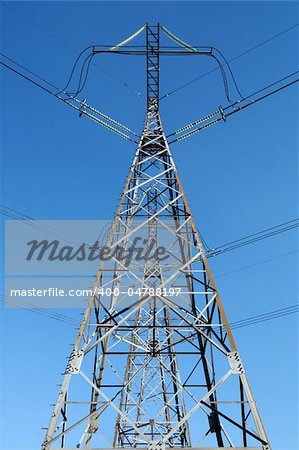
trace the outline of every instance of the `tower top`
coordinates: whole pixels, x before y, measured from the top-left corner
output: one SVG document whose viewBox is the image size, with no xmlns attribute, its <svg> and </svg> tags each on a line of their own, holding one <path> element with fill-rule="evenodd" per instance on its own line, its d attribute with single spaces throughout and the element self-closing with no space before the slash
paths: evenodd
<svg viewBox="0 0 299 450">
<path fill-rule="evenodd" d="M 149 109 L 154 103 L 158 109 L 159 101 L 159 52 L 160 30 L 160 24 L 158 23 L 154 25 L 146 24 L 146 62 L 147 84 L 147 109 Z"/>
</svg>

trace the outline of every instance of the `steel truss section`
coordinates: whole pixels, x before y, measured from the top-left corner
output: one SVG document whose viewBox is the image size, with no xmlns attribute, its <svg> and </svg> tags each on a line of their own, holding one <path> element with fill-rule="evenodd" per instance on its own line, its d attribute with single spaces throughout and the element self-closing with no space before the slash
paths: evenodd
<svg viewBox="0 0 299 450">
<path fill-rule="evenodd" d="M 159 98 L 159 56 L 160 28 L 159 24 L 151 26 L 150 27 L 147 23 L 146 28 L 146 61 L 147 83 L 147 104 L 149 108 L 153 104 L 155 104 L 158 106 Z"/>
<path fill-rule="evenodd" d="M 271 449 L 250 388 L 245 370 L 235 342 L 206 256 L 162 126 L 157 102 L 158 94 L 155 87 L 149 89 L 148 106 L 143 132 L 106 243 L 111 249 L 122 248 L 128 251 L 134 247 L 136 259 L 124 260 L 116 252 L 112 262 L 101 262 L 94 284 L 95 295 L 90 297 L 65 371 L 64 378 L 41 450 L 57 448 L 130 448 L 162 450 L 166 447 L 213 449 L 227 448 L 261 450 Z M 163 247 L 163 258 L 138 259 L 136 243 L 144 242 L 147 250 L 155 253 Z M 158 28 L 147 27 L 147 46 L 152 48 Z M 151 62 L 157 77 L 159 73 L 158 60 Z M 111 287 L 111 295 L 101 293 L 103 287 Z M 113 265 L 113 271 L 107 269 L 107 264 Z"/>
</svg>

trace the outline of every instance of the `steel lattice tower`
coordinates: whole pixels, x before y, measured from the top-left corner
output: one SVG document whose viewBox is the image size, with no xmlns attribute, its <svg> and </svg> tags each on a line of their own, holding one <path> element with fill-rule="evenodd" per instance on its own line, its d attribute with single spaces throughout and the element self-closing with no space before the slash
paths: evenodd
<svg viewBox="0 0 299 450">
<path fill-rule="evenodd" d="M 270 450 L 270 446 L 235 342 L 198 232 L 163 129 L 159 112 L 159 25 L 152 26 L 146 25 L 147 82 L 147 110 L 143 132 L 119 204 L 108 238 L 109 247 L 115 248 L 121 244 L 128 249 L 141 231 L 146 233 L 146 245 L 151 247 L 151 251 L 158 249 L 162 241 L 167 248 L 167 260 L 154 259 L 126 264 L 116 257 L 112 272 L 105 271 L 105 262 L 101 262 L 94 285 L 95 289 L 108 286 L 113 290 L 110 296 L 97 294 L 90 298 L 71 354 L 42 448 L 46 450 L 54 448 L 118 448 L 131 447 L 161 449 L 165 447 L 188 448 L 245 448 Z M 115 295 L 129 286 L 133 295 Z"/>
</svg>

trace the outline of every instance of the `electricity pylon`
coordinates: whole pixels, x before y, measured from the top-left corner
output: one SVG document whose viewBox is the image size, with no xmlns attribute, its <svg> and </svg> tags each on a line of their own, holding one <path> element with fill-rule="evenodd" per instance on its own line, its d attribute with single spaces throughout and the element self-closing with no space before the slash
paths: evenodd
<svg viewBox="0 0 299 450">
<path fill-rule="evenodd" d="M 201 448 L 271 449 L 214 279 L 164 132 L 159 112 L 159 25 L 152 26 L 146 25 L 147 89 L 147 111 L 143 131 L 107 240 L 107 245 L 111 250 L 123 248 L 132 258 L 128 261 L 115 252 L 113 258 L 113 271 L 103 259 L 100 264 L 94 285 L 95 294 L 90 297 L 67 365 L 59 394 L 42 447 L 43 450 L 55 448 L 139 448 L 162 449 L 166 447 Z M 147 253 L 156 257 L 141 258 L 137 242 L 145 245 Z"/>
</svg>

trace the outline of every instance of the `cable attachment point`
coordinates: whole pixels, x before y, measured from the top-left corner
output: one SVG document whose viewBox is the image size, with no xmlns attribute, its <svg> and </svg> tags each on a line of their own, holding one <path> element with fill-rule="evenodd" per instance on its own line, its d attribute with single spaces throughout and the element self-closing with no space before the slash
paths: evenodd
<svg viewBox="0 0 299 450">
<path fill-rule="evenodd" d="M 84 354 L 84 352 L 82 351 L 73 351 L 70 356 L 69 359 L 65 372 L 65 374 L 75 374 L 79 373 L 83 358 Z"/>
<path fill-rule="evenodd" d="M 223 108 L 222 108 L 220 104 L 219 108 L 219 112 L 221 116 L 221 119 L 225 122 L 227 121 L 226 116 L 225 116 Z"/>
<path fill-rule="evenodd" d="M 165 450 L 165 443 L 163 442 L 159 442 L 153 441 L 148 444 L 148 450 Z M 150 424 L 152 427 L 155 423 L 153 419 L 150 420 Z"/>
<path fill-rule="evenodd" d="M 79 117 L 81 117 L 85 111 L 86 110 L 87 100 L 85 99 L 83 99 L 81 103 L 81 106 L 79 110 Z"/>
<path fill-rule="evenodd" d="M 245 373 L 245 372 L 240 356 L 238 352 L 231 352 L 226 356 L 228 356 L 228 360 L 233 373 L 234 374 L 240 374 Z"/>
</svg>

